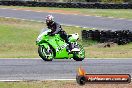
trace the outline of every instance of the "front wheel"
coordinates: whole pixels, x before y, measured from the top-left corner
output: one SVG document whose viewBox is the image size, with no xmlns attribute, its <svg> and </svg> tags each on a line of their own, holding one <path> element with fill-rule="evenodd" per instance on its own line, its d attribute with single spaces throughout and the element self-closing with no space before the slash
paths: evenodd
<svg viewBox="0 0 132 88">
<path fill-rule="evenodd" d="M 85 56 L 85 52 L 83 46 L 79 44 L 78 45 L 79 49 L 80 47 L 80 51 L 78 52 L 74 52 L 73 57 L 73 59 L 77 61 L 81 61 L 84 60 Z"/>
<path fill-rule="evenodd" d="M 52 48 L 51 50 L 49 46 L 49 49 L 47 49 L 43 46 L 39 46 L 38 49 L 38 53 L 41 58 L 45 61 L 52 61 L 53 59 L 53 55 L 54 57 L 53 53 Z"/>
</svg>

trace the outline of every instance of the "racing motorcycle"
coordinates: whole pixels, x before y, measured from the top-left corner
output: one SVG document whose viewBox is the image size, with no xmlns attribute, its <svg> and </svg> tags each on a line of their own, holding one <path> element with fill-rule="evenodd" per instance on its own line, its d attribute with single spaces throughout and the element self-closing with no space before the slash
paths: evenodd
<svg viewBox="0 0 132 88">
<path fill-rule="evenodd" d="M 59 34 L 51 35 L 53 36 L 47 34 L 51 32 L 51 30 L 46 28 L 47 29 L 42 29 L 42 30 L 39 35 L 36 41 L 36 45 L 38 45 L 38 53 L 41 58 L 45 61 L 52 61 L 54 59 L 70 59 L 72 58 L 77 61 L 82 61 L 85 57 L 85 52 L 82 46 L 83 45 L 78 44 L 77 39 L 78 41 L 79 37 L 78 33 L 73 34 L 69 35 L 68 34 L 69 42 L 71 42 L 73 49 L 76 48 L 80 49 L 76 51 L 76 50 L 69 52 L 69 45 L 61 38 Z"/>
</svg>

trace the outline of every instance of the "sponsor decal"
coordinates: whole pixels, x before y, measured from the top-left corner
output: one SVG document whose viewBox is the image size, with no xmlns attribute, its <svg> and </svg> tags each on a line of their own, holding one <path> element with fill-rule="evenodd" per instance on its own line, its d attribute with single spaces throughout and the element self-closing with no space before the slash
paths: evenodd
<svg viewBox="0 0 132 88">
<path fill-rule="evenodd" d="M 131 81 L 131 76 L 128 74 L 90 74 L 86 73 L 86 71 L 84 69 L 80 67 L 78 70 L 76 78 L 77 83 L 81 85 L 83 85 L 87 83 L 130 83 Z"/>
<path fill-rule="evenodd" d="M 58 51 L 65 49 L 63 48 L 67 47 L 67 44 L 63 44 L 63 45 L 57 48 L 56 51 L 56 52 L 60 52 Z"/>
</svg>

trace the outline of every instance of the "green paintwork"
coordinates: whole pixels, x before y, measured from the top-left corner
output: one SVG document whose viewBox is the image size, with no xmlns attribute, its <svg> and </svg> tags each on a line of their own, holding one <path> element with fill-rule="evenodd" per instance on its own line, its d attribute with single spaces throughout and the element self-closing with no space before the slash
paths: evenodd
<svg viewBox="0 0 132 88">
<path fill-rule="evenodd" d="M 65 43 L 65 41 L 61 38 L 59 34 L 56 34 L 52 36 L 49 36 L 47 33 L 49 32 L 46 33 L 45 31 L 45 33 L 41 35 L 40 39 L 37 40 L 36 43 L 38 46 L 44 46 L 47 50 L 49 46 L 50 47 L 53 47 L 51 48 L 55 50 L 54 51 L 55 55 L 53 56 L 55 56 L 54 59 L 65 59 L 63 58 L 69 59 L 73 57 L 73 54 L 69 54 L 67 51 L 67 43 Z M 76 42 L 77 40 L 78 39 L 74 39 L 73 36 L 70 36 L 69 39 L 70 42 Z"/>
</svg>

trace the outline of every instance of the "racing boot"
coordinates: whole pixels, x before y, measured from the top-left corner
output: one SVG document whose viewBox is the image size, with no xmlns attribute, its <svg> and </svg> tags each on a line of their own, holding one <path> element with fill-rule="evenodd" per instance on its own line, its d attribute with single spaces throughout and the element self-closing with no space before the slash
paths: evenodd
<svg viewBox="0 0 132 88">
<path fill-rule="evenodd" d="M 72 48 L 72 44 L 68 42 L 68 46 L 67 50 L 70 54 L 72 52 L 70 51 L 74 48 Z"/>
<path fill-rule="evenodd" d="M 74 48 L 72 48 L 71 52 L 79 52 L 80 50 L 78 46 L 74 46 Z"/>
<path fill-rule="evenodd" d="M 70 51 L 73 52 L 79 52 L 81 50 L 78 48 L 74 48 Z"/>
</svg>

